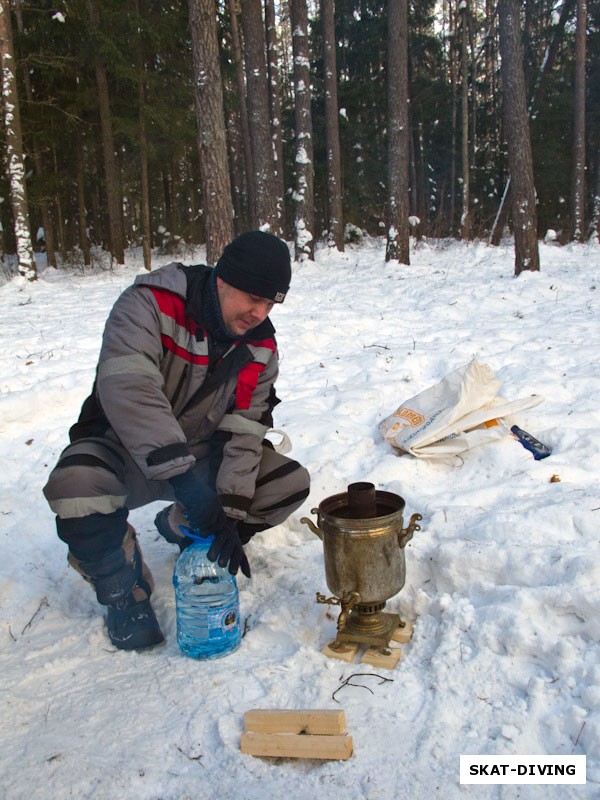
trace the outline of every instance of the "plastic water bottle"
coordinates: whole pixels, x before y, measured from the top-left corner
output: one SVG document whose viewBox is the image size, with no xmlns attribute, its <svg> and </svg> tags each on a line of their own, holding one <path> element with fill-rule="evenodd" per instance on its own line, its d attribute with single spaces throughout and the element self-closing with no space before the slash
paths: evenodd
<svg viewBox="0 0 600 800">
<path fill-rule="evenodd" d="M 200 537 L 185 530 L 185 534 L 195 540 L 181 554 L 175 566 L 173 578 L 176 601 L 177 641 L 184 654 L 195 659 L 212 659 L 227 655 L 238 648 L 241 641 L 239 596 L 236 579 L 228 570 L 209 560 L 207 554 L 215 535 Z"/>
</svg>

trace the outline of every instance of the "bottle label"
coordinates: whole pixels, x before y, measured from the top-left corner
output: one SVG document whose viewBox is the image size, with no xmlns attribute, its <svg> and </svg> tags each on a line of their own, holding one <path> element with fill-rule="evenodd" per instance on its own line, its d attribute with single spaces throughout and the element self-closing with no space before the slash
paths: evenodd
<svg viewBox="0 0 600 800">
<path fill-rule="evenodd" d="M 208 611 L 207 616 L 208 628 L 212 631 L 219 630 L 225 634 L 232 632 L 237 627 L 239 614 L 237 602 L 235 600 L 217 609 L 212 609 Z"/>
</svg>

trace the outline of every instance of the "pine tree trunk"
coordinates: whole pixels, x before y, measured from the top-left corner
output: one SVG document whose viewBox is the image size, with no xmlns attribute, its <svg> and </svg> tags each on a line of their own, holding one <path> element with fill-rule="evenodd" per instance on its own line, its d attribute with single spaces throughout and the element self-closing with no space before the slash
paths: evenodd
<svg viewBox="0 0 600 800">
<path fill-rule="evenodd" d="M 537 233 L 536 197 L 534 182 L 530 136 L 523 65 L 523 53 L 519 15 L 519 5 L 517 0 L 499 0 L 499 14 L 501 69 L 503 89 L 503 107 L 508 148 L 508 155 L 512 195 L 512 213 L 515 242 L 515 275 L 525 270 L 536 271 L 540 269 Z"/>
<path fill-rule="evenodd" d="M 138 115 L 140 159 L 140 199 L 142 238 L 142 246 L 144 266 L 147 271 L 151 271 L 151 227 L 149 189 L 148 158 L 148 146 L 145 115 L 146 111 L 146 70 L 141 37 L 138 33 L 136 44 L 136 63 L 138 87 Z M 134 7 L 136 14 L 140 16 L 140 7 L 139 0 L 134 0 Z"/>
<path fill-rule="evenodd" d="M 414 138 L 417 144 L 415 151 L 416 175 L 415 184 L 416 188 L 414 192 L 416 196 L 416 216 L 419 222 L 414 232 L 417 241 L 420 241 L 422 232 L 430 217 L 430 197 L 427 182 L 427 167 L 425 153 L 425 139 L 422 122 L 419 122 Z M 411 116 L 409 107 L 409 118 Z"/>
<path fill-rule="evenodd" d="M 18 262 L 19 274 L 29 281 L 37 279 L 37 271 L 32 246 L 27 195 L 19 100 L 17 89 L 15 62 L 12 40 L 12 29 L 10 0 L 0 0 L 0 59 L 2 71 L 1 81 L 6 143 L 6 159 L 10 188 Z"/>
<path fill-rule="evenodd" d="M 389 0 L 388 13 L 388 161 L 388 214 L 389 218 L 385 261 L 398 261 L 403 264 L 410 264 L 409 229 L 409 125 L 408 102 L 408 0 Z"/>
<path fill-rule="evenodd" d="M 493 33 L 494 29 L 495 7 L 494 0 L 485 0 L 485 7 L 486 25 L 488 29 L 485 41 L 485 75 L 488 86 L 487 100 L 493 108 L 495 104 L 496 61 L 496 50 L 494 46 L 494 37 Z"/>
<path fill-rule="evenodd" d="M 85 199 L 85 183 L 84 160 L 84 152 L 82 135 L 79 129 L 76 136 L 76 156 L 78 219 L 79 241 L 83 256 L 84 262 L 84 266 L 89 266 L 91 263 L 90 243 L 87 231 L 87 217 Z"/>
<path fill-rule="evenodd" d="M 586 79 L 585 75 L 586 45 L 587 8 L 585 0 L 577 0 L 577 17 L 575 43 L 575 82 L 574 93 L 575 99 L 572 194 L 573 224 L 573 240 L 577 242 L 583 242 L 585 237 L 585 167 L 586 163 L 585 152 L 585 101 Z"/>
<path fill-rule="evenodd" d="M 124 264 L 124 246 L 123 217 L 119 174 L 116 161 L 108 83 L 105 64 L 96 56 L 95 68 L 103 154 L 103 159 L 107 198 L 110 238 L 110 251 L 114 260 L 119 264 Z M 93 27 L 100 29 L 100 16 L 93 0 L 88 0 L 87 6 L 90 19 Z"/>
<path fill-rule="evenodd" d="M 163 218 L 169 235 L 172 235 L 174 230 L 173 226 L 174 222 L 173 215 L 173 211 L 171 195 L 171 185 L 170 176 L 167 170 L 164 166 L 161 171 L 161 177 L 163 201 Z"/>
<path fill-rule="evenodd" d="M 335 0 L 321 0 L 321 13 L 323 28 L 323 56 L 324 68 L 325 114 L 327 161 L 328 245 L 337 247 L 340 252 L 345 250 L 342 192 L 342 183 L 339 126 L 339 109 L 338 104 L 335 26 Z"/>
<path fill-rule="evenodd" d="M 284 172 L 283 151 L 281 90 L 279 72 L 279 49 L 274 0 L 265 0 L 265 14 L 267 57 L 272 138 L 275 158 L 275 187 L 277 195 L 276 199 L 279 222 L 278 232 L 280 236 L 285 229 L 284 184 Z"/>
<path fill-rule="evenodd" d="M 51 211 L 51 204 L 45 196 L 39 200 L 39 204 L 43 227 L 46 256 L 48 266 L 55 268 L 57 267 L 56 253 L 54 239 L 54 228 Z M 39 178 L 44 176 L 44 172 L 42 156 L 38 145 L 34 138 L 32 143 L 33 159 L 36 174 Z M 29 103 L 34 101 L 31 92 L 30 82 L 28 79 L 25 83 Z"/>
<path fill-rule="evenodd" d="M 290 8 L 294 62 L 295 131 L 296 139 L 296 150 L 295 163 L 296 183 L 294 196 L 295 206 L 295 256 L 297 260 L 314 259 L 314 176 L 309 52 L 308 41 L 308 17 L 306 0 L 290 0 Z"/>
<path fill-rule="evenodd" d="M 411 189 L 409 192 L 409 212 L 410 216 L 418 216 L 418 197 L 419 191 L 418 187 L 417 164 L 417 160 L 416 153 L 418 149 L 417 145 L 415 141 L 417 134 L 414 128 L 412 116 L 409 106 L 409 132 L 408 136 L 409 150 L 409 186 Z"/>
<path fill-rule="evenodd" d="M 232 108 L 227 92 L 224 97 L 225 106 L 227 143 L 233 210 L 233 225 L 235 235 L 248 229 L 249 224 L 248 207 L 248 198 L 245 167 L 243 154 L 244 148 L 241 131 L 239 114 L 236 108 Z"/>
<path fill-rule="evenodd" d="M 552 40 L 544 55 L 541 68 L 538 74 L 529 103 L 529 115 L 531 119 L 535 118 L 537 109 L 543 105 L 545 97 L 542 81 L 545 76 L 551 72 L 562 41 L 565 26 L 575 5 L 575 0 L 565 0 L 562 7 L 559 22 L 555 27 Z M 499 245 L 503 231 L 508 221 L 511 204 L 510 178 L 506 184 L 497 214 L 489 238 L 489 243 L 495 246 Z"/>
<path fill-rule="evenodd" d="M 88 143 L 88 160 L 90 171 L 92 175 L 90 198 L 90 211 L 91 223 L 89 228 L 93 245 L 98 245 L 105 251 L 109 251 L 109 236 L 106 209 L 107 205 L 105 187 L 101 177 L 102 171 L 102 152 L 101 143 L 96 137 Z"/>
<path fill-rule="evenodd" d="M 120 187 L 120 177 L 116 158 L 107 78 L 106 71 L 103 65 L 98 64 L 96 68 L 96 77 L 98 92 L 98 105 L 102 138 L 104 175 L 106 184 L 107 205 L 111 255 L 117 264 L 125 264 L 122 195 Z"/>
<path fill-rule="evenodd" d="M 241 47 L 237 13 L 236 0 L 228 0 L 231 31 L 232 54 L 235 72 L 235 76 L 239 106 L 239 121 L 243 151 L 246 188 L 246 196 L 244 205 L 247 213 L 253 218 L 255 213 L 256 203 L 256 194 L 253 163 L 248 116 L 248 109 L 246 99 L 246 87 L 244 75 L 244 65 Z"/>
<path fill-rule="evenodd" d="M 65 216 L 62 205 L 61 195 L 58 192 L 55 197 L 57 224 L 57 231 L 58 245 L 63 263 L 67 262 L 67 247 L 65 226 L 64 219 L 65 221 Z M 55 158 L 55 174 L 57 173 L 56 164 L 56 155 Z"/>
<path fill-rule="evenodd" d="M 243 29 L 249 127 L 255 186 L 254 226 L 276 232 L 279 226 L 275 184 L 275 165 L 273 147 L 271 136 L 270 110 L 266 60 L 266 50 L 265 31 L 262 14 L 261 0 L 242 0 L 241 4 Z"/>
<path fill-rule="evenodd" d="M 138 89 L 140 103 L 139 126 L 140 168 L 140 178 L 141 184 L 140 188 L 141 196 L 140 200 L 141 212 L 142 234 L 142 245 L 144 266 L 146 270 L 151 271 L 151 246 L 152 238 L 150 212 L 149 183 L 148 156 L 148 146 L 144 110 L 145 101 L 144 96 L 144 86 L 142 77 Z"/>
<path fill-rule="evenodd" d="M 458 93 L 457 86 L 458 82 L 457 75 L 458 71 L 456 63 L 455 53 L 456 49 L 453 45 L 456 34 L 456 17 L 453 16 L 451 2 L 448 6 L 450 33 L 449 57 L 450 69 L 451 111 L 451 149 L 450 180 L 450 232 L 452 236 L 456 236 L 456 205 L 457 141 Z"/>
<path fill-rule="evenodd" d="M 224 111 L 216 20 L 216 9 L 214 0 L 190 0 L 189 8 L 196 90 L 196 110 L 199 144 L 203 201 L 207 243 L 207 264 L 215 264 L 226 245 L 233 238 L 233 215 L 225 127 Z"/>
</svg>

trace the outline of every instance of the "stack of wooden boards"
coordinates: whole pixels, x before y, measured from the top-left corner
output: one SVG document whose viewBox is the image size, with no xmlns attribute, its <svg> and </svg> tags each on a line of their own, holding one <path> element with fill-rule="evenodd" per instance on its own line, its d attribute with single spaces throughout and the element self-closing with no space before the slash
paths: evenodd
<svg viewBox="0 0 600 800">
<path fill-rule="evenodd" d="M 352 736 L 347 735 L 345 715 L 343 710 L 298 710 L 276 709 L 255 709 L 246 712 L 244 716 L 245 730 L 241 737 L 241 752 L 254 756 L 345 760 L 351 757 L 353 750 Z"/>
</svg>

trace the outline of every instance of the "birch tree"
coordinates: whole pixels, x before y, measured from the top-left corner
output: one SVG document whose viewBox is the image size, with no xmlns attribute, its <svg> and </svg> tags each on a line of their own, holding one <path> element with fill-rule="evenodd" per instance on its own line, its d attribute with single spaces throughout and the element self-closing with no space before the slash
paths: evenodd
<svg viewBox="0 0 600 800">
<path fill-rule="evenodd" d="M 46 257 L 48 266 L 57 267 L 56 255 L 54 241 L 54 234 L 50 203 L 48 197 L 44 196 L 39 199 L 39 203 L 45 242 Z M 44 172 L 42 155 L 37 136 L 33 135 L 31 145 L 31 149 L 36 173 L 38 177 L 42 177 Z M 29 67 L 26 62 L 21 71 L 22 79 L 28 105 L 33 106 L 34 99 Z M 19 35 L 23 35 L 24 31 L 23 26 L 22 4 L 23 0 L 17 0 L 14 7 Z"/>
<path fill-rule="evenodd" d="M 308 41 L 308 16 L 306 0 L 290 0 L 290 8 L 294 65 L 295 131 L 296 140 L 295 161 L 296 184 L 294 193 L 295 215 L 295 256 L 297 260 L 314 259 L 314 187 L 310 68 Z"/>
<path fill-rule="evenodd" d="M 0 54 L 2 73 L 2 95 L 6 145 L 6 163 L 10 188 L 18 262 L 18 273 L 29 281 L 37 279 L 37 273 L 32 246 L 26 185 L 26 179 L 19 102 L 16 79 L 16 69 L 12 39 L 12 30 L 10 0 L 0 0 Z"/>
<path fill-rule="evenodd" d="M 577 16 L 575 40 L 575 82 L 574 93 L 575 101 L 574 124 L 573 165 L 572 190 L 573 226 L 573 240 L 577 242 L 583 242 L 585 235 L 585 168 L 586 164 L 585 149 L 585 99 L 586 81 L 585 76 L 586 44 L 587 5 L 585 0 L 577 0 Z"/>
</svg>

